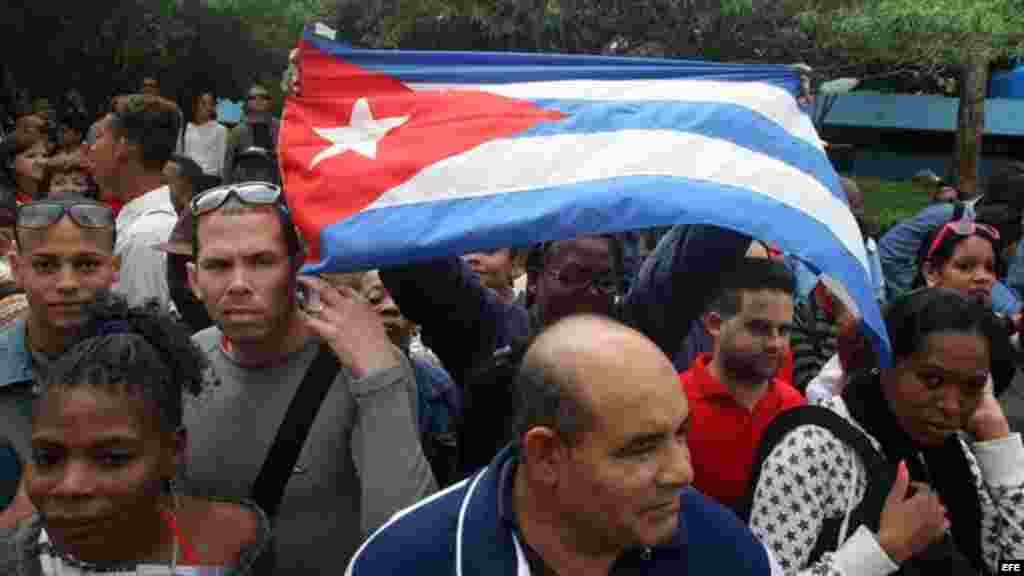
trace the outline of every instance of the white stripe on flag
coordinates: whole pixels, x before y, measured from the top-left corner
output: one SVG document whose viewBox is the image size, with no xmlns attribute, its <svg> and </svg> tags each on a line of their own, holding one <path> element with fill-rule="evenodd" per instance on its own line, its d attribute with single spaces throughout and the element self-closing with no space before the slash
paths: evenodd
<svg viewBox="0 0 1024 576">
<path fill-rule="evenodd" d="M 495 195 L 631 176 L 652 176 L 688 178 L 741 188 L 763 195 L 803 212 L 831 229 L 851 254 L 868 270 L 866 253 L 858 227 L 846 204 L 832 195 L 820 181 L 780 160 L 725 141 L 696 134 L 669 130 L 624 130 L 610 133 L 572 134 L 490 141 L 476 148 L 429 166 L 411 179 L 382 195 L 367 210 L 427 202 Z"/>
<path fill-rule="evenodd" d="M 682 103 L 721 103 L 738 105 L 765 116 L 795 136 L 823 150 L 823 143 L 809 118 L 801 112 L 795 100 L 786 90 L 770 84 L 758 82 L 736 82 L 705 80 L 666 79 L 662 80 L 637 80 L 619 81 L 577 80 L 496 84 L 448 84 L 414 83 L 408 85 L 415 90 L 479 90 L 523 100 L 555 99 L 564 100 L 585 100 L 605 102 L 618 101 L 674 101 Z"/>
</svg>

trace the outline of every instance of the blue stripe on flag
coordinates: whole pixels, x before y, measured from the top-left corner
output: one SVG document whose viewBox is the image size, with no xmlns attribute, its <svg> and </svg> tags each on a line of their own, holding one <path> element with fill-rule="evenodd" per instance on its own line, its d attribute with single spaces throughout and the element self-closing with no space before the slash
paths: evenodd
<svg viewBox="0 0 1024 576">
<path fill-rule="evenodd" d="M 675 130 L 720 139 L 785 162 L 822 182 L 834 195 L 845 203 L 847 199 L 833 167 L 824 152 L 805 140 L 794 136 L 777 123 L 751 109 L 734 104 L 717 102 L 623 101 L 610 102 L 556 99 L 533 100 L 538 105 L 566 113 L 569 117 L 560 121 L 542 123 L 516 137 L 523 138 L 563 134 L 582 134 L 628 130 Z M 679 154 L 699 154 L 701 150 L 681 150 Z"/>
<path fill-rule="evenodd" d="M 883 323 L 864 269 L 853 255 L 844 250 L 828 227 L 798 210 L 770 198 L 742 188 L 684 178 L 631 176 L 564 186 L 465 199 L 429 202 L 364 211 L 321 231 L 324 260 L 307 268 L 308 273 L 335 272 L 380 268 L 475 251 L 489 250 L 598 233 L 609 233 L 683 223 L 709 224 L 733 229 L 762 240 L 779 243 L 784 251 L 795 255 L 842 282 L 861 308 L 868 328 L 886 366 L 891 356 Z"/>
<path fill-rule="evenodd" d="M 787 65 L 749 64 L 733 64 L 688 60 L 537 53 L 462 52 L 354 49 L 307 32 L 304 39 L 323 52 L 337 56 L 352 64 L 393 76 L 405 83 L 501 84 L 523 82 L 571 80 L 711 79 L 724 81 L 765 82 L 784 88 L 796 97 L 801 84 L 797 72 Z"/>
</svg>

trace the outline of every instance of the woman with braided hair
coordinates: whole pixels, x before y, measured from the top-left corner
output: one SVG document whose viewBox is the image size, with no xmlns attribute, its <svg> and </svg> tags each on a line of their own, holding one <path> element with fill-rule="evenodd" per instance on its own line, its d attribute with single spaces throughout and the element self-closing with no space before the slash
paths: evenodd
<svg viewBox="0 0 1024 576">
<path fill-rule="evenodd" d="M 17 575 L 80 575 L 100 573 L 198 575 L 271 573 L 269 520 L 251 503 L 197 498 L 179 494 L 174 481 L 186 450 L 188 436 L 182 425 L 183 393 L 199 394 L 207 369 L 203 354 L 192 345 L 187 330 L 155 307 L 129 308 L 121 298 L 107 297 L 95 304 L 76 344 L 60 357 L 38 384 L 41 391 L 32 411 L 32 461 L 26 465 L 27 493 L 36 513 L 0 535 L 0 573 Z"/>
</svg>

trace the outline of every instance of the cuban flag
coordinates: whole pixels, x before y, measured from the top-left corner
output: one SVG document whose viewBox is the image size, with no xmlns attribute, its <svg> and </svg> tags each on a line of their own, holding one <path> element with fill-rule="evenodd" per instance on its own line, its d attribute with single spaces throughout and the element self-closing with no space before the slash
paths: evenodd
<svg viewBox="0 0 1024 576">
<path fill-rule="evenodd" d="M 353 271 L 573 237 L 687 223 L 705 223 L 730 228 L 773 243 L 846 286 L 887 364 L 890 355 L 884 327 L 868 281 L 868 265 L 863 240 L 814 126 L 798 105 L 799 75 L 788 66 L 728 64 L 660 59 L 544 54 L 399 51 L 355 49 L 307 31 L 299 45 L 300 94 L 287 99 L 279 147 L 286 194 L 297 223 L 311 245 L 309 273 Z"/>
</svg>

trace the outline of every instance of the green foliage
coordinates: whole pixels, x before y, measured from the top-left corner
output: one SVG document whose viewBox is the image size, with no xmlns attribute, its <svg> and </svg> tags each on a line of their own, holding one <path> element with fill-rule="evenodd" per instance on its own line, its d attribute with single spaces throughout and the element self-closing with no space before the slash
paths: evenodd
<svg viewBox="0 0 1024 576">
<path fill-rule="evenodd" d="M 800 24 L 827 47 L 841 48 L 854 58 L 929 65 L 940 64 L 962 64 L 972 57 L 990 60 L 1002 57 L 1024 54 L 1024 13 L 1019 2 L 1012 0 L 869 0 L 834 2 L 805 0 L 791 4 L 797 11 Z"/>
<path fill-rule="evenodd" d="M 752 0 L 721 0 L 720 4 L 720 8 L 723 15 L 729 17 L 735 17 L 750 15 L 754 8 Z"/>
<path fill-rule="evenodd" d="M 279 51 L 286 51 L 294 47 L 307 23 L 323 18 L 331 14 L 336 3 L 329 0 L 207 0 L 207 8 L 210 12 L 237 19 L 244 23 L 253 39 L 267 48 Z"/>
<path fill-rule="evenodd" d="M 357 0 L 352 0 L 337 25 L 351 40 L 365 45 L 408 48 L 549 51 L 678 57 L 720 60 L 749 60 L 776 62 L 819 61 L 814 55 L 815 47 L 778 0 Z"/>
<path fill-rule="evenodd" d="M 17 109 L 24 93 L 34 97 L 48 97 L 59 107 L 65 92 L 74 87 L 83 94 L 89 113 L 104 111 L 111 95 L 138 90 L 143 75 L 158 76 L 164 95 L 175 99 L 189 116 L 194 91 L 213 88 L 220 96 L 239 97 L 251 82 L 266 77 L 271 85 L 276 84 L 286 63 L 287 48 L 293 47 L 306 15 L 299 13 L 309 8 L 311 0 L 265 0 L 261 2 L 236 0 L 235 8 L 277 10 L 281 21 L 280 50 L 266 48 L 270 42 L 256 41 L 257 30 L 228 10 L 229 6 L 206 10 L 205 0 L 156 0 L 67 2 L 63 0 L 33 0 L 31 11 L 10 3 L 0 3 L 0 41 L 8 54 L 18 55 L 0 63 L 2 86 L 0 93 L 0 116 Z M 262 38 L 274 38 L 273 34 L 264 34 Z"/>
<path fill-rule="evenodd" d="M 375 44 L 385 47 L 407 47 L 410 40 L 421 39 L 424 33 L 444 36 L 456 31 L 468 32 L 481 38 L 435 38 L 442 44 L 450 43 L 457 48 L 465 48 L 468 43 L 475 49 L 499 48 L 535 50 L 549 48 L 542 40 L 551 17 L 557 18 L 561 8 L 559 0 L 391 0 L 391 4 L 382 11 L 379 39 Z M 489 46 L 476 46 L 477 40 L 485 40 Z"/>
<path fill-rule="evenodd" d="M 492 3 L 478 0 L 397 0 L 391 13 L 384 16 L 383 21 L 384 34 L 381 42 L 382 46 L 396 48 L 400 47 L 402 38 L 409 34 L 419 21 L 425 19 L 432 19 L 437 21 L 459 17 L 472 18 L 485 18 L 493 9 Z"/>
<path fill-rule="evenodd" d="M 927 206 L 929 202 L 928 192 L 924 188 L 909 181 L 891 181 L 868 177 L 855 177 L 856 181 L 865 198 L 865 210 L 867 214 L 875 219 L 881 231 L 879 237 L 896 223 L 914 215 Z"/>
</svg>

